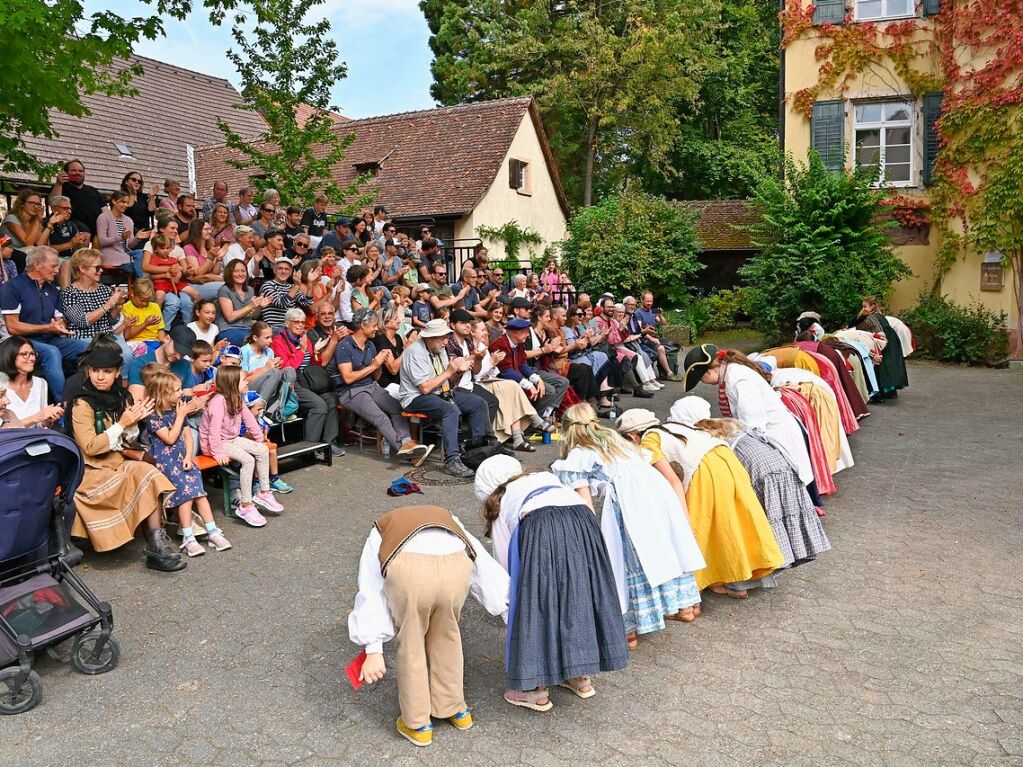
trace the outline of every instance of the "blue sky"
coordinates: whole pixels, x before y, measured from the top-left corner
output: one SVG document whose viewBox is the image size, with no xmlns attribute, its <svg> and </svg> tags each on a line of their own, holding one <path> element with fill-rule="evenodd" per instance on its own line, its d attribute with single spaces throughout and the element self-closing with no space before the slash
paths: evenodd
<svg viewBox="0 0 1023 767">
<path fill-rule="evenodd" d="M 431 53 L 428 46 L 429 28 L 415 0 L 327 0 L 320 8 L 331 19 L 333 35 L 348 69 L 348 77 L 333 88 L 333 100 L 343 114 L 355 118 L 428 108 L 436 106 L 429 93 Z M 204 11 L 198 10 L 183 22 L 165 20 L 166 37 L 153 41 L 143 41 L 136 50 L 138 54 L 214 76 L 224 77 L 237 86 L 238 82 L 233 66 L 225 55 L 232 42 L 229 23 L 219 28 L 211 25 Z M 86 11 L 109 10 L 130 17 L 145 15 L 149 7 L 135 0 L 85 0 Z"/>
</svg>

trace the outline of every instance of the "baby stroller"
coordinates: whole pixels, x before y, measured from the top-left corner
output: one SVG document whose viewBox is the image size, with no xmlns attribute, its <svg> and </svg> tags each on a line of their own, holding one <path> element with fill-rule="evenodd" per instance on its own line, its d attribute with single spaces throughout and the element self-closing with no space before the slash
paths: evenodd
<svg viewBox="0 0 1023 767">
<path fill-rule="evenodd" d="M 120 653 L 118 643 L 110 636 L 113 624 L 110 604 L 99 601 L 71 569 L 81 561 L 82 553 L 70 544 L 69 534 L 75 513 L 72 498 L 83 477 L 83 458 L 74 440 L 48 429 L 1 429 L 0 434 L 0 714 L 18 714 L 35 707 L 42 698 L 41 680 L 31 666 L 35 654 L 43 650 L 61 660 L 54 647 L 73 636 L 70 659 L 75 670 L 89 675 L 107 672 L 117 665 Z"/>
</svg>

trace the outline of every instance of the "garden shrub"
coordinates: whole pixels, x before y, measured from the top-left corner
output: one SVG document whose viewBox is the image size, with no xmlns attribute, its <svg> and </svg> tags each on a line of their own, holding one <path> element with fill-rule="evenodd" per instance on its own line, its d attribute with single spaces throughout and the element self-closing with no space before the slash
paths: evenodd
<svg viewBox="0 0 1023 767">
<path fill-rule="evenodd" d="M 842 324 L 857 314 L 863 295 L 888 296 L 895 281 L 911 275 L 909 268 L 893 253 L 884 231 L 893 224 L 878 219 L 888 209 L 881 203 L 887 192 L 873 187 L 871 177 L 862 173 L 828 172 L 817 153 L 811 151 L 807 165 L 797 166 L 788 159 L 785 180 L 765 179 L 758 192 L 757 202 L 763 211 L 762 221 L 751 227 L 752 240 L 764 249 L 739 270 L 748 287 L 748 310 L 755 327 L 767 333 L 790 335 L 795 318 L 804 310 L 819 311 L 825 328 Z"/>
<path fill-rule="evenodd" d="M 708 311 L 707 328 L 719 330 L 734 328 L 747 314 L 746 306 L 749 300 L 749 293 L 747 288 L 737 288 L 735 289 L 724 289 L 713 291 L 703 299 Z"/>
<path fill-rule="evenodd" d="M 659 304 L 678 305 L 685 302 L 690 293 L 692 278 L 702 266 L 697 260 L 698 244 L 693 224 L 694 216 L 662 198 L 636 191 L 627 190 L 579 211 L 568 224 L 569 238 L 561 244 L 562 263 L 569 273 L 578 289 L 598 293 L 609 290 L 616 295 L 637 294 L 650 289 Z"/>
<path fill-rule="evenodd" d="M 966 306 L 958 305 L 946 297 L 923 294 L 917 305 L 905 315 L 904 320 L 912 329 L 918 348 L 922 355 L 943 361 L 971 364 L 980 364 L 1004 359 L 1008 352 L 1007 316 L 1005 312 L 996 313 L 987 309 L 978 302 Z"/>
</svg>

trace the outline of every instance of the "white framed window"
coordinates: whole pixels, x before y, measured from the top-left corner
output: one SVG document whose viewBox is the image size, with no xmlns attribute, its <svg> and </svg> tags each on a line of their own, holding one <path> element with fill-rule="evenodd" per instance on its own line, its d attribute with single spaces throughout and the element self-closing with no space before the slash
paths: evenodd
<svg viewBox="0 0 1023 767">
<path fill-rule="evenodd" d="M 911 186 L 913 177 L 914 135 L 914 110 L 912 102 L 901 100 L 886 102 L 872 102 L 856 104 L 854 110 L 854 163 L 857 168 L 879 168 L 879 183 L 891 186 Z"/>
<path fill-rule="evenodd" d="M 858 21 L 880 20 L 885 19 L 914 17 L 916 13 L 915 0 L 855 0 L 854 18 Z"/>
</svg>

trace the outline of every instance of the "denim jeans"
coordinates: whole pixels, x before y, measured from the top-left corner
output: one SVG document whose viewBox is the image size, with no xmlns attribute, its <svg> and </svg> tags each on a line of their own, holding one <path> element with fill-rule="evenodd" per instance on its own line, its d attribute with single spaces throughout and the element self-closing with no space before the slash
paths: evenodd
<svg viewBox="0 0 1023 767">
<path fill-rule="evenodd" d="M 184 292 L 180 293 L 169 292 L 165 294 L 162 312 L 165 328 L 169 332 L 176 316 L 180 314 L 183 323 L 186 324 L 192 321 L 194 302 L 193 298 Z"/>
<path fill-rule="evenodd" d="M 39 334 L 29 339 L 37 355 L 37 363 L 42 376 L 46 381 L 53 400 L 57 402 L 62 401 L 65 379 L 63 368 L 63 360 L 73 361 L 77 359 L 85 352 L 90 342 L 86 339 L 79 339 L 53 334 Z"/>
<path fill-rule="evenodd" d="M 229 344 L 239 347 L 244 344 L 246 337 L 250 331 L 250 328 L 240 327 L 226 328 L 220 331 L 216 338 L 218 342 L 227 338 Z"/>
<path fill-rule="evenodd" d="M 441 422 L 442 442 L 446 462 L 456 458 L 460 455 L 458 439 L 459 420 L 462 414 L 467 416 L 472 437 L 481 437 L 490 433 L 489 410 L 485 400 L 467 391 L 457 388 L 453 390 L 454 401 L 449 401 L 436 394 L 420 395 L 410 402 L 405 411 L 421 413 Z"/>
</svg>

